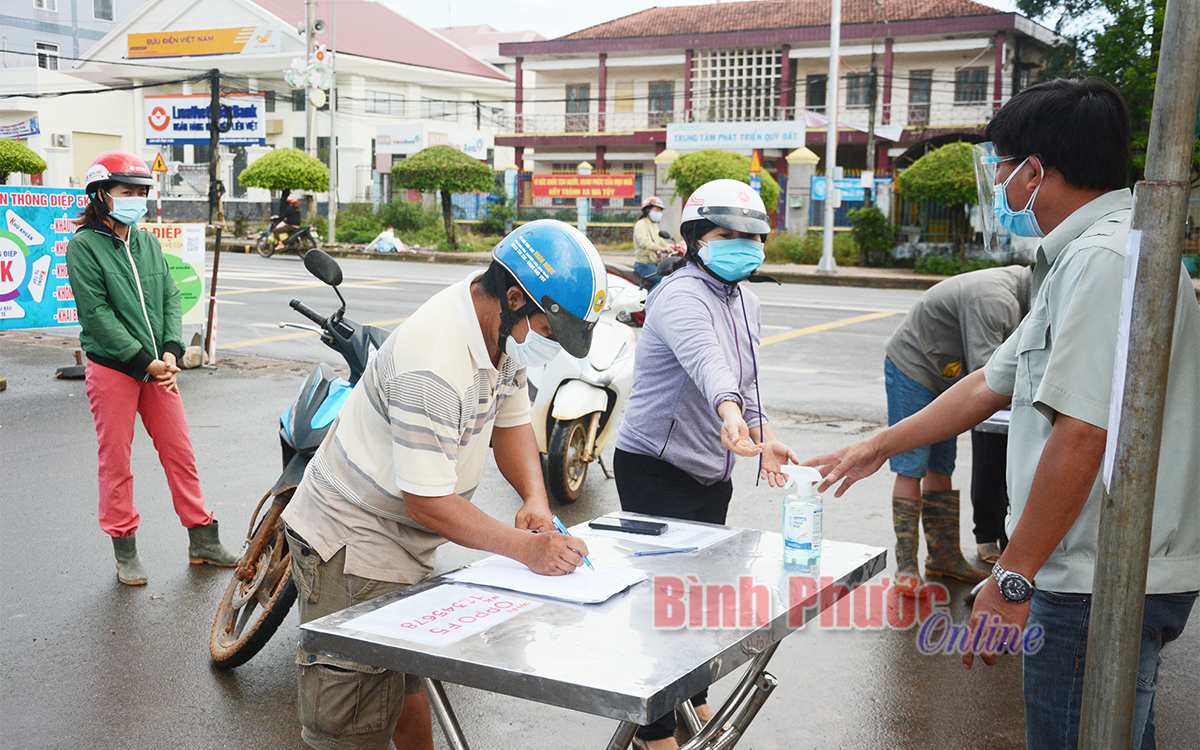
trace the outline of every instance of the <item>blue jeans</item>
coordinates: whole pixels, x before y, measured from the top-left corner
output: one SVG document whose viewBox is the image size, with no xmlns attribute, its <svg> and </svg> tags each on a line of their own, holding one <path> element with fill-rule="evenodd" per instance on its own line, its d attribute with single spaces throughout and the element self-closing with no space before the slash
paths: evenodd
<svg viewBox="0 0 1200 750">
<path fill-rule="evenodd" d="M 634 272 L 645 280 L 652 286 L 661 281 L 663 277 L 658 272 L 658 265 L 654 263 L 650 263 L 634 262 Z"/>
<path fill-rule="evenodd" d="M 935 400 L 936 395 L 928 388 L 902 372 L 889 358 L 885 357 L 884 370 L 889 426 L 915 414 Z M 907 477 L 921 479 L 930 471 L 948 476 L 952 476 L 955 466 L 957 441 L 955 437 L 941 442 L 912 450 L 892 457 L 889 461 L 891 472 Z"/>
<path fill-rule="evenodd" d="M 1023 664 L 1023 677 L 1028 750 L 1075 750 L 1078 744 L 1091 595 L 1059 593 L 1037 590 L 1032 600 L 1028 625 L 1040 625 L 1045 631 L 1044 645 L 1036 654 L 1025 654 Z M 1145 597 L 1135 705 L 1132 750 L 1154 750 L 1154 696 L 1163 646 L 1181 635 L 1198 592 L 1189 593 L 1150 595 Z"/>
</svg>

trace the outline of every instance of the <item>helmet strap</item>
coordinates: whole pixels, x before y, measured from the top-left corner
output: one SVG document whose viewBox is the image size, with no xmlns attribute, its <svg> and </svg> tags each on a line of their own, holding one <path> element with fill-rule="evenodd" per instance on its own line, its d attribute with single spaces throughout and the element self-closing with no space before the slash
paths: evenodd
<svg viewBox="0 0 1200 750">
<path fill-rule="evenodd" d="M 501 306 L 498 347 L 501 352 L 505 352 L 507 339 L 515 326 L 523 319 L 542 310 L 534 302 L 528 301 L 521 307 L 516 310 L 509 309 L 506 304 L 506 300 L 501 300 Z"/>
</svg>

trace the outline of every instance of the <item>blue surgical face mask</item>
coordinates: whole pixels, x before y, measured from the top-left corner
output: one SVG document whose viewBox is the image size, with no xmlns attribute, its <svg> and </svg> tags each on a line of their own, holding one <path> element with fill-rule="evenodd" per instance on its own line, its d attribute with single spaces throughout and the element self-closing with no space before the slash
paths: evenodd
<svg viewBox="0 0 1200 750">
<path fill-rule="evenodd" d="M 1026 158 L 995 191 L 993 211 L 999 224 L 1014 235 L 1024 237 L 1045 237 L 1044 232 L 1040 229 L 1032 208 L 1042 182 L 1035 188 L 1025 208 L 1019 211 L 1013 211 L 1009 206 L 1007 200 L 1007 188 L 1009 183 L 1028 161 L 1030 157 Z"/>
<path fill-rule="evenodd" d="M 557 356 L 563 350 L 560 343 L 540 335 L 530 327 L 523 342 L 518 342 L 514 337 L 509 336 L 506 342 L 505 351 L 519 366 L 530 368 L 544 366 Z"/>
<path fill-rule="evenodd" d="M 147 198 L 142 196 L 124 197 L 112 196 L 113 205 L 110 214 L 115 220 L 125 225 L 134 225 L 147 214 Z"/>
<path fill-rule="evenodd" d="M 735 283 L 745 278 L 762 265 L 765 257 L 762 242 L 745 238 L 738 238 L 700 242 L 698 257 L 712 273 L 726 282 Z"/>
</svg>

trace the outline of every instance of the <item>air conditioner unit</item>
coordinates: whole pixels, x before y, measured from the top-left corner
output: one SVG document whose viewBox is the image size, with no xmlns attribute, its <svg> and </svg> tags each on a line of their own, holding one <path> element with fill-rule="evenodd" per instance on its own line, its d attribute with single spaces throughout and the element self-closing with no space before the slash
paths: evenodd
<svg viewBox="0 0 1200 750">
<path fill-rule="evenodd" d="M 51 137 L 53 147 L 65 148 L 70 147 L 70 138 L 69 134 L 52 134 Z"/>
</svg>

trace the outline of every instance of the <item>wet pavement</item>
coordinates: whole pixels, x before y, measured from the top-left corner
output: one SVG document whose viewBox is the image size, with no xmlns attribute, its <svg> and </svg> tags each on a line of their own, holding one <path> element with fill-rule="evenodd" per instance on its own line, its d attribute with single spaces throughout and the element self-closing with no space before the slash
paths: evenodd
<svg viewBox="0 0 1200 750">
<path fill-rule="evenodd" d="M 151 583 L 134 589 L 116 583 L 109 540 L 96 526 L 95 436 L 82 381 L 54 380 L 54 368 L 73 363 L 67 346 L 0 334 L 0 372 L 9 382 L 0 399 L 0 548 L 5 556 L 0 641 L 5 677 L 0 692 L 0 746 L 15 748 L 302 748 L 295 713 L 294 645 L 298 628 L 294 611 L 262 654 L 232 673 L 209 667 L 207 644 L 214 610 L 230 571 L 187 564 L 187 536 L 170 507 L 165 481 L 149 440 L 139 427 L 132 454 L 136 502 L 142 517 L 137 543 Z M 1019 663 L 1012 657 L 993 667 L 963 672 L 955 656 L 923 656 L 916 647 L 916 630 L 871 626 L 879 609 L 850 611 L 866 628 L 809 627 L 787 638 L 769 667 L 780 683 L 738 747 L 749 748 L 1007 749 L 1024 747 Z M 225 541 L 235 547 L 255 505 L 280 470 L 275 421 L 308 368 L 243 361 L 209 371 L 186 371 L 180 378 L 203 486 Z M 468 739 L 475 748 L 602 748 L 616 725 L 611 721 L 468 689 L 447 687 Z M 1200 749 L 1200 629 L 1194 619 L 1190 630 L 1164 653 L 1158 700 L 1158 736 L 1161 748 Z M 826 501 L 825 538 L 891 547 L 890 475 L 885 471 L 858 484 L 844 499 Z M 775 432 L 804 457 L 838 447 L 878 426 L 869 419 L 798 413 L 775 413 Z M 778 530 L 782 491 L 754 485 L 754 463 L 743 459 L 738 465 L 729 522 L 736 526 Z M 618 507 L 615 486 L 593 466 L 580 502 L 555 509 L 567 524 L 578 523 Z M 486 511 L 510 520 L 520 501 L 490 464 L 475 499 Z M 440 553 L 440 571 L 477 559 L 479 553 L 448 545 Z M 965 586 L 949 581 L 950 614 L 957 623 L 966 621 Z M 968 484 L 970 444 L 961 438 L 956 485 Z M 728 677 L 713 688 L 713 697 L 722 698 L 735 680 Z M 964 513 L 963 536 L 969 540 L 969 521 Z"/>
</svg>

